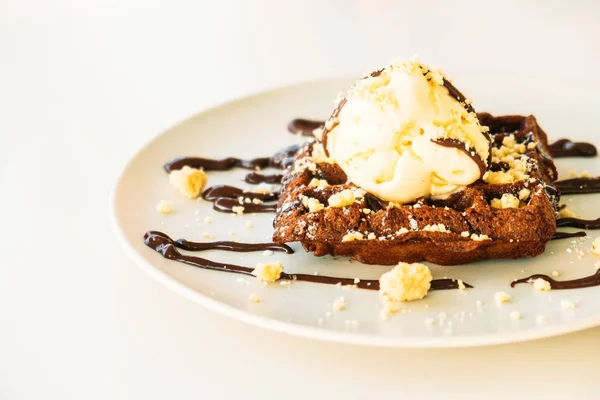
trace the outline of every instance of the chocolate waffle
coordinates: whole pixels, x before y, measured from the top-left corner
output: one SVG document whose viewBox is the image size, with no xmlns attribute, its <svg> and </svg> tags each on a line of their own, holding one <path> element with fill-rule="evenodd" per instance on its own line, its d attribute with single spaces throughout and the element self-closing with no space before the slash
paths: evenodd
<svg viewBox="0 0 600 400">
<path fill-rule="evenodd" d="M 556 218 L 559 193 L 551 185 L 557 178 L 556 169 L 548 151 L 547 137 L 533 116 L 505 116 L 495 117 L 486 113 L 478 113 L 479 121 L 490 128 L 492 157 L 483 178 L 445 199 L 421 198 L 410 204 L 400 205 L 383 201 L 365 192 L 350 182 L 341 168 L 325 156 L 322 143 L 317 140 L 308 141 L 297 155 L 292 166 L 285 171 L 280 198 L 275 219 L 273 241 L 277 243 L 301 242 L 306 251 L 312 252 L 317 256 L 329 255 L 350 257 L 364 263 L 390 265 L 405 262 L 429 261 L 441 265 L 463 264 L 486 258 L 504 258 L 535 257 L 544 251 L 546 243 L 556 231 Z"/>
</svg>

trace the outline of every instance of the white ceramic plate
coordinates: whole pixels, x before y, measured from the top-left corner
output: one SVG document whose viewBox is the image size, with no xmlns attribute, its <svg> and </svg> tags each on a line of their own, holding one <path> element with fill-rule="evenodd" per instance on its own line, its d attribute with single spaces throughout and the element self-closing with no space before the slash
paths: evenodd
<svg viewBox="0 0 600 400">
<path fill-rule="evenodd" d="M 333 341 L 379 346 L 424 347 L 461 347 L 522 341 L 575 331 L 600 324 L 600 287 L 539 293 L 526 284 L 510 289 L 510 281 L 536 273 L 559 272 L 563 280 L 592 274 L 599 257 L 589 252 L 592 240 L 566 240 L 550 242 L 545 254 L 533 259 L 509 261 L 485 261 L 463 266 L 445 267 L 430 265 L 435 277 L 455 277 L 474 285 L 475 289 L 430 292 L 426 299 L 405 304 L 406 311 L 385 321 L 380 318 L 380 300 L 377 292 L 300 282 L 285 286 L 276 285 L 264 286 L 253 279 L 234 274 L 203 270 L 165 259 L 143 244 L 142 236 L 146 230 L 160 230 L 174 237 L 202 241 L 204 232 L 214 234 L 218 240 L 234 239 L 247 242 L 270 241 L 271 233 L 271 214 L 239 216 L 214 212 L 209 201 L 184 199 L 170 186 L 161 165 L 173 157 L 191 155 L 219 158 L 229 156 L 245 157 L 268 156 L 285 146 L 302 140 L 286 132 L 286 125 L 293 117 L 325 118 L 337 93 L 353 82 L 349 79 L 335 79 L 291 86 L 247 97 L 201 113 L 163 133 L 141 149 L 125 168 L 114 190 L 111 213 L 116 233 L 128 252 L 143 269 L 177 292 L 220 313 L 267 328 L 303 336 Z M 593 141 L 598 132 L 596 111 L 600 109 L 600 95 L 582 88 L 545 82 L 519 82 L 501 76 L 454 76 L 455 85 L 475 100 L 475 108 L 496 114 L 533 113 L 553 140 L 562 137 Z M 196 254 L 210 259 L 253 267 L 258 262 L 281 260 L 287 272 L 317 273 L 343 277 L 376 279 L 390 267 L 364 265 L 346 260 L 314 257 L 305 253 L 298 244 L 292 244 L 296 254 L 233 253 L 212 251 Z M 569 207 L 581 217 L 596 218 L 600 212 L 600 194 L 564 197 Z M 593 175 L 600 175 L 600 163 L 595 159 L 561 159 L 557 162 L 561 176 L 567 178 L 570 170 L 587 170 Z M 208 185 L 225 184 L 247 187 L 241 180 L 247 171 L 235 170 L 228 172 L 210 172 Z M 160 200 L 171 200 L 175 211 L 167 216 L 157 213 L 156 206 Z M 505 291 L 513 297 L 511 302 L 499 307 L 493 302 L 496 291 Z M 337 312 L 330 305 L 341 296 L 348 300 L 347 309 Z M 560 300 L 576 301 L 576 309 L 562 310 Z M 580 259 L 576 251 L 566 252 L 568 247 L 582 249 L 585 253 Z M 263 299 L 259 304 L 248 301 L 251 293 Z M 512 320 L 509 315 L 515 310 L 521 313 L 522 319 Z M 436 320 L 434 325 L 425 324 L 427 317 Z M 548 319 L 543 323 L 538 322 L 538 315 Z M 247 220 L 253 221 L 253 229 L 246 226 Z M 213 224 L 203 222 L 209 215 Z"/>
</svg>

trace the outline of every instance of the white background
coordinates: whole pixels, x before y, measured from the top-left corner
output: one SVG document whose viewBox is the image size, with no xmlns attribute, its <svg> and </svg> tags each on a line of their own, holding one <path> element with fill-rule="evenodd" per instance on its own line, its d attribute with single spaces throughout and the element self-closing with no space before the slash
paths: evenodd
<svg viewBox="0 0 600 400">
<path fill-rule="evenodd" d="M 443 66 L 449 75 L 458 70 L 493 72 L 559 80 L 600 87 L 600 2 L 586 1 L 517 1 L 459 3 L 447 1 L 189 1 L 39 1 L 0 0 L 0 239 L 0 399 L 78 399 L 349 398 L 400 397 L 521 398 L 597 398 L 600 387 L 600 328 L 531 343 L 461 350 L 404 350 L 374 349 L 310 341 L 267 331 L 221 317 L 170 292 L 133 265 L 111 235 L 108 219 L 109 192 L 126 160 L 144 143 L 165 128 L 209 106 L 248 93 L 293 82 L 343 74 L 357 74 L 397 56 L 419 55 L 424 61 Z"/>
</svg>

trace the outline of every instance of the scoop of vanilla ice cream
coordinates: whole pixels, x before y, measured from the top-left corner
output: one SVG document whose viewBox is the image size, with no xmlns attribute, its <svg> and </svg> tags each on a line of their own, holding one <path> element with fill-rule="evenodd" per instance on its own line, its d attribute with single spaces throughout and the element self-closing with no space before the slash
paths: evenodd
<svg viewBox="0 0 600 400">
<path fill-rule="evenodd" d="M 483 173 L 479 166 L 486 166 L 490 148 L 489 139 L 474 113 L 469 106 L 453 98 L 444 84 L 445 78 L 441 72 L 423 65 L 413 59 L 405 62 L 394 62 L 385 68 L 358 81 L 346 94 L 340 106 L 325 125 L 325 143 L 329 156 L 345 171 L 350 181 L 367 191 L 385 200 L 397 203 L 408 203 L 421 196 L 443 198 L 478 180 Z M 444 146 L 434 141 L 450 140 L 456 147 Z"/>
</svg>

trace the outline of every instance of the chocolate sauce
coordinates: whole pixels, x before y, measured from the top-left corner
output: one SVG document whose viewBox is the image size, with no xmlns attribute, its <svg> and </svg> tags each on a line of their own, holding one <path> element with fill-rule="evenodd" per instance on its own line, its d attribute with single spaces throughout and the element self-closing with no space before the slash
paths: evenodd
<svg viewBox="0 0 600 400">
<path fill-rule="evenodd" d="M 586 233 L 582 231 L 577 231 L 579 232 L 568 233 L 570 232 L 557 232 L 552 236 L 550 240 L 554 240 L 567 239 L 569 238 L 584 237 L 588 235 Z"/>
<path fill-rule="evenodd" d="M 555 187 L 560 190 L 561 194 L 583 194 L 600 193 L 600 177 L 595 177 L 593 178 L 577 178 L 569 179 L 558 181 L 554 183 Z"/>
<path fill-rule="evenodd" d="M 288 245 L 272 243 L 245 243 L 226 241 L 204 242 L 195 242 L 184 239 L 179 239 L 174 242 L 175 246 L 184 250 L 193 251 L 216 250 L 224 250 L 236 252 L 253 252 L 269 250 L 283 252 L 290 254 L 295 253 Z M 161 234 L 161 232 L 150 231 L 153 234 Z"/>
<path fill-rule="evenodd" d="M 480 171 L 480 177 L 483 177 L 486 171 L 486 166 L 484 162 L 474 148 L 469 147 L 463 142 L 459 140 L 450 138 L 442 138 L 440 139 L 431 139 L 432 142 L 444 147 L 455 148 L 461 151 L 471 158 L 477 165 Z"/>
<path fill-rule="evenodd" d="M 597 155 L 597 149 L 593 144 L 584 142 L 572 142 L 571 140 L 563 138 L 555 142 L 548 145 L 548 149 L 550 153 L 554 158 L 567 157 L 593 157 Z"/>
<path fill-rule="evenodd" d="M 213 209 L 220 212 L 229 213 L 234 213 L 233 207 L 244 207 L 243 212 L 245 214 L 255 213 L 259 213 L 276 212 L 277 208 L 277 204 L 260 204 L 248 203 L 244 202 L 241 204 L 237 199 L 221 197 L 213 200 Z"/>
<path fill-rule="evenodd" d="M 202 195 L 203 200 L 212 201 L 216 200 L 220 198 L 232 198 L 236 199 L 240 197 L 254 199 L 258 199 L 262 201 L 272 201 L 278 199 L 278 194 L 274 193 L 262 193 L 248 192 L 240 188 L 235 187 L 227 185 L 218 185 L 207 188 Z"/>
<path fill-rule="evenodd" d="M 246 175 L 244 179 L 245 182 L 251 184 L 267 183 L 272 184 L 280 184 L 284 176 L 280 174 L 266 175 L 253 172 Z"/>
<path fill-rule="evenodd" d="M 324 126 L 325 121 L 313 120 L 297 118 L 289 122 L 287 128 L 289 132 L 295 134 L 303 136 L 313 137 L 313 131 L 318 128 Z"/>
<path fill-rule="evenodd" d="M 164 165 L 165 171 L 169 173 L 174 170 L 178 170 L 186 166 L 194 168 L 201 168 L 207 171 L 223 171 L 230 170 L 234 168 L 255 169 L 260 169 L 269 167 L 274 168 L 283 169 L 293 163 L 293 158 L 300 149 L 301 145 L 292 145 L 282 150 L 270 157 L 262 157 L 246 160 L 230 157 L 219 160 L 197 157 L 187 157 L 175 158 Z"/>
<path fill-rule="evenodd" d="M 157 231 L 148 231 L 144 236 L 144 244 L 161 254 L 164 258 L 174 260 L 205 269 L 238 273 L 247 275 L 251 275 L 253 269 L 251 268 L 231 264 L 214 262 L 210 260 L 194 256 L 188 256 L 183 254 L 177 250 L 175 242 L 165 234 Z"/>
<path fill-rule="evenodd" d="M 588 220 L 577 218 L 567 217 L 557 219 L 556 223 L 557 227 L 572 227 L 582 229 L 595 230 L 600 229 L 600 217 L 594 220 Z"/>
<path fill-rule="evenodd" d="M 329 120 L 333 120 L 333 121 L 337 120 L 342 109 L 347 102 L 347 98 L 345 97 L 341 99 L 341 100 L 338 104 L 329 118 Z M 327 146 L 328 133 L 332 127 L 331 126 L 328 130 L 325 126 L 323 129 L 321 140 L 324 152 L 327 157 L 331 156 L 330 155 Z M 338 124 L 334 125 L 335 126 Z"/>
<path fill-rule="evenodd" d="M 549 282 L 552 290 L 573 289 L 583 288 L 596 286 L 600 286 L 600 269 L 595 274 L 581 278 L 572 280 L 558 281 L 546 275 L 541 274 L 537 274 L 530 276 L 526 278 L 516 280 L 511 283 L 511 287 L 513 287 L 517 284 L 524 283 L 529 283 L 536 279 L 541 278 Z"/>
<path fill-rule="evenodd" d="M 366 193 L 365 196 L 365 200 L 368 207 L 372 210 L 376 212 L 382 209 L 386 208 L 389 203 L 370 193 Z"/>
<path fill-rule="evenodd" d="M 148 231 L 144 236 L 144 243 L 167 259 L 181 262 L 204 269 L 235 273 L 246 275 L 252 275 L 253 268 L 246 267 L 233 264 L 212 262 L 213 261 L 195 256 L 186 256 L 176 249 L 181 246 L 182 238 L 176 242 L 172 240 L 169 236 L 161 232 L 155 231 Z M 326 276 L 303 274 L 294 274 L 282 273 L 279 280 L 293 280 L 335 285 L 339 284 L 344 285 L 355 285 L 359 288 L 374 290 L 379 290 L 379 280 L 361 280 L 357 284 L 353 278 L 341 278 Z M 457 289 L 459 286 L 457 281 L 453 279 L 438 279 L 432 280 L 430 290 L 438 290 Z M 465 287 L 472 288 L 470 284 L 464 283 Z"/>
<path fill-rule="evenodd" d="M 475 113 L 475 111 L 471 104 L 466 103 L 466 97 L 449 81 L 445 79 L 443 81 L 443 85 L 448 91 L 450 96 L 463 105 L 464 109 L 468 112 L 472 112 Z"/>
</svg>

